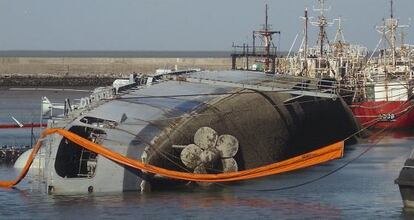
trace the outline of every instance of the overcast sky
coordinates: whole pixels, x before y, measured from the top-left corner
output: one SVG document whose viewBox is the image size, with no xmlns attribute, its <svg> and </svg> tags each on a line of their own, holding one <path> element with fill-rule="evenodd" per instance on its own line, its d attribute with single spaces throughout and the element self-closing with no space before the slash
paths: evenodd
<svg viewBox="0 0 414 220">
<path fill-rule="evenodd" d="M 302 31 L 302 21 L 299 17 L 303 15 L 303 11 L 306 7 L 310 9 L 317 5 L 317 0 L 0 0 L 0 50 L 230 50 L 232 42 L 241 43 L 250 39 L 251 31 L 260 27 L 264 20 L 264 4 L 268 2 L 270 9 L 270 22 L 274 28 L 282 32 L 280 44 L 282 50 L 288 50 L 296 34 Z M 327 15 L 331 19 L 342 16 L 346 40 L 365 45 L 372 49 L 377 44 L 379 36 L 375 30 L 375 26 L 381 23 L 382 18 L 389 16 L 389 0 L 327 0 L 332 9 Z M 408 24 L 410 16 L 414 19 L 414 0 L 395 0 L 395 12 L 400 19 L 401 23 Z M 414 44 L 414 27 L 407 31 L 407 42 Z M 333 27 L 328 30 L 332 39 L 336 29 Z M 311 43 L 315 43 L 315 33 L 312 33 Z M 317 16 L 316 12 L 310 11 L 310 16 Z"/>
</svg>

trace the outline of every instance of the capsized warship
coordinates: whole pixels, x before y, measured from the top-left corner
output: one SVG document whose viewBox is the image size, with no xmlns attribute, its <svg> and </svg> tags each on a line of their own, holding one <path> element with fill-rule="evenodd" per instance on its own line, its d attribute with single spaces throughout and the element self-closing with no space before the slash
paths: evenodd
<svg viewBox="0 0 414 220">
<path fill-rule="evenodd" d="M 82 98 L 76 102 L 68 100 L 62 105 L 63 115 L 51 117 L 48 121 L 48 128 L 62 128 L 101 145 L 130 158 L 171 170 L 194 173 L 219 173 L 245 170 L 277 162 L 308 152 L 344 139 L 358 130 L 358 125 L 351 112 L 340 96 L 336 95 L 336 86 L 312 79 L 247 71 L 175 71 L 147 76 L 131 75 L 129 79 L 116 80 L 113 86 L 95 89 L 90 96 Z M 178 187 L 199 187 L 197 183 L 176 180 L 129 168 L 89 151 L 59 135 L 51 135 L 43 140 L 41 150 L 31 169 L 37 168 L 49 194 L 65 194 L 163 190 Z M 54 107 L 44 101 L 44 114 Z M 15 165 L 27 160 L 22 156 Z"/>
</svg>

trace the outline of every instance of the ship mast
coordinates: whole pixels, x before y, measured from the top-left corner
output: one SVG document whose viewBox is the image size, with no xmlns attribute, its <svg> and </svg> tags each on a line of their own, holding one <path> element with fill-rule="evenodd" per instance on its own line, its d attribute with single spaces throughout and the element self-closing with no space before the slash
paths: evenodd
<svg viewBox="0 0 414 220">
<path fill-rule="evenodd" d="M 304 31 L 305 35 L 305 41 L 304 50 L 305 62 L 307 58 L 308 46 L 308 26 L 309 22 L 308 11 L 306 7 L 305 11 L 305 15 L 304 17 L 305 23 L 305 27 Z"/>
<path fill-rule="evenodd" d="M 393 4 L 393 0 L 390 0 L 390 6 L 391 4 L 390 10 L 390 14 L 389 25 L 388 23 L 391 33 L 391 40 L 392 58 L 392 66 L 395 67 L 396 63 L 396 29 L 398 26 L 398 20 L 394 18 Z"/>
<path fill-rule="evenodd" d="M 303 19 L 304 19 L 304 35 L 303 44 L 304 46 L 303 51 L 304 65 L 302 71 L 302 72 L 304 71 L 306 76 L 308 76 L 308 60 L 307 62 L 308 56 L 308 28 L 309 24 L 308 9 L 306 8 L 305 10 L 304 17 L 300 17 Z"/>
<path fill-rule="evenodd" d="M 265 70 L 269 70 L 270 68 L 270 61 L 269 56 L 270 52 L 270 48 L 272 40 L 272 35 L 269 31 L 268 18 L 268 6 L 266 3 L 265 8 L 265 19 L 264 30 L 260 33 L 262 36 L 264 40 L 265 54 Z"/>
<path fill-rule="evenodd" d="M 338 26 L 336 34 L 334 40 L 335 43 L 342 42 L 340 43 L 344 43 L 346 42 L 344 37 L 342 25 L 342 17 L 337 18 L 339 19 L 334 19 L 338 21 Z"/>
<path fill-rule="evenodd" d="M 269 68 L 270 60 L 268 56 L 270 53 L 270 48 L 272 40 L 272 36 L 270 33 L 269 35 L 268 17 L 268 6 L 266 3 L 265 8 L 265 18 L 264 31 L 262 34 L 263 37 L 265 42 L 265 67 L 267 71 Z"/>
<path fill-rule="evenodd" d="M 238 45 L 233 44 L 234 52 L 230 55 L 232 58 L 232 68 L 233 70 L 237 69 L 237 58 L 245 58 L 246 62 L 245 69 L 249 71 L 249 57 L 255 57 L 255 62 L 259 62 L 264 64 L 263 71 L 267 73 L 276 73 L 276 67 L 277 49 L 273 42 L 273 35 L 278 34 L 280 35 L 280 31 L 273 31 L 271 26 L 269 23 L 269 19 L 268 12 L 269 8 L 267 4 L 265 6 L 265 23 L 261 26 L 260 30 L 253 30 L 252 35 L 253 44 L 250 47 L 248 44 Z M 252 70 L 259 71 L 256 64 L 252 66 Z M 256 37 L 261 43 L 256 44 Z M 262 69 L 259 70 L 262 71 Z"/>
<path fill-rule="evenodd" d="M 274 33 L 275 34 L 280 34 L 280 31 L 272 31 L 271 29 L 271 25 L 268 24 L 268 10 L 269 8 L 267 4 L 265 6 L 265 24 L 263 24 L 263 26 L 262 30 L 257 31 L 253 31 L 253 38 L 255 42 L 255 38 L 257 35 L 261 37 L 264 43 L 264 57 L 265 71 L 269 71 L 270 70 L 271 56 L 271 52 L 270 50 L 272 46 L 273 42 L 272 42 Z M 255 43 L 256 42 L 252 43 L 255 44 Z"/>
<path fill-rule="evenodd" d="M 397 53 L 397 29 L 400 28 L 406 28 L 409 26 L 405 25 L 399 25 L 399 21 L 398 18 L 395 18 L 394 13 L 394 1 L 390 0 L 390 17 L 386 19 L 384 19 L 384 22 L 382 26 L 377 26 L 377 30 L 382 36 L 384 40 L 385 47 L 388 42 L 389 47 L 388 48 L 384 48 L 384 56 L 388 56 L 388 59 L 392 61 L 391 65 L 394 69 L 396 67 Z M 403 40 L 404 36 L 402 34 L 401 43 L 401 48 L 403 45 Z"/>
<path fill-rule="evenodd" d="M 402 59 L 404 55 L 404 34 L 405 33 L 401 32 L 401 39 L 399 51 L 397 43 L 398 33 L 398 28 L 406 28 L 410 26 L 404 25 L 399 25 L 399 19 L 394 17 L 394 1 L 390 0 L 390 17 L 383 20 L 383 26 L 377 26 L 377 30 L 382 36 L 382 40 L 384 40 L 384 48 L 380 51 L 382 52 L 381 57 L 384 70 L 385 82 L 385 86 L 386 100 L 388 100 L 388 82 L 390 75 L 395 76 L 395 74 L 398 74 L 397 67 L 397 59 Z M 406 77 L 408 75 L 406 72 Z"/>
<path fill-rule="evenodd" d="M 327 21 L 327 19 L 324 12 L 329 11 L 329 9 L 325 7 L 325 0 L 318 0 L 319 4 L 319 8 L 314 8 L 314 11 L 319 11 L 320 13 L 320 15 L 318 17 L 318 21 L 314 22 L 311 22 L 312 25 L 319 27 L 319 34 L 317 44 L 319 46 L 320 50 L 320 56 L 322 57 L 324 54 L 324 49 L 325 43 L 328 44 L 329 44 L 329 42 L 328 37 L 326 32 L 326 28 L 328 25 L 332 25 L 332 23 Z"/>
</svg>

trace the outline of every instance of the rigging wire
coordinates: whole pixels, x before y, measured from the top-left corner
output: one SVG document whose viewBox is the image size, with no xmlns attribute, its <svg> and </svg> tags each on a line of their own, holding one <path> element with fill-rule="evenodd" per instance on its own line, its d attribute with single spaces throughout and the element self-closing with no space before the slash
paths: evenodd
<svg viewBox="0 0 414 220">
<path fill-rule="evenodd" d="M 282 187 L 277 188 L 259 189 L 242 189 L 240 190 L 246 191 L 267 192 L 271 192 L 282 191 L 301 187 L 307 185 L 308 185 L 326 178 L 340 171 L 360 158 L 367 153 L 377 145 L 384 137 L 385 136 L 380 136 L 377 140 L 366 149 L 355 157 L 349 160 L 337 168 L 325 174 L 318 177 L 298 184 Z M 373 135 L 371 136 L 378 136 L 386 131 L 391 125 L 392 124 L 390 124 L 377 132 Z M 227 185 L 215 183 L 218 185 L 224 187 L 228 187 Z M 371 126 L 375 124 L 375 123 L 371 125 L 364 128 L 362 129 L 365 130 L 367 129 Z M 354 134 L 348 137 L 349 138 L 350 138 L 355 135 Z M 409 111 L 405 112 L 402 116 L 408 112 Z"/>
<path fill-rule="evenodd" d="M 221 115 L 226 116 L 224 115 L 231 114 L 241 112 L 252 111 L 253 109 L 249 109 L 234 110 L 225 112 L 208 113 L 202 114 L 194 114 L 182 111 L 182 113 L 190 115 L 185 115 L 177 117 L 170 117 L 161 119 L 151 120 L 151 121 L 138 118 L 133 118 L 136 120 L 143 121 L 142 125 L 150 124 L 156 126 L 158 129 L 163 130 L 155 124 L 156 121 L 176 119 L 183 118 L 189 118 L 202 116 L 207 115 Z M 153 146 L 150 142 L 138 137 L 140 141 L 146 143 L 149 147 L 151 149 L 155 151 L 178 167 L 179 168 L 189 172 L 189 171 L 178 163 L 174 162 L 171 158 L 175 159 L 180 160 L 180 158 L 173 154 L 168 152 L 162 151 Z M 314 102 L 318 102 L 324 99 L 330 99 L 328 98 L 314 98 L 314 99 L 302 101 L 298 101 L 286 103 L 278 104 L 269 104 L 272 106 L 285 106 L 305 103 Z M 117 130 L 125 132 L 131 135 L 134 134 L 126 130 L 119 128 Z M 131 126 L 131 124 L 135 125 L 138 123 L 123 123 Z M 209 169 L 213 171 L 222 172 L 222 170 Z M 243 94 L 241 91 L 235 94 Z M 171 142 L 170 138 L 168 136 L 167 139 Z M 137 104 L 146 104 L 141 102 Z M 152 107 L 156 107 L 157 106 L 149 105 Z M 257 91 L 254 92 L 257 93 Z M 211 107 L 213 106 L 208 106 Z"/>
<path fill-rule="evenodd" d="M 344 168 L 353 162 L 361 157 L 376 145 L 382 138 L 378 139 L 376 143 L 375 143 L 359 155 L 344 164 L 336 169 L 322 176 L 312 180 L 293 186 L 284 187 L 275 189 L 268 189 L 254 190 L 257 191 L 277 191 L 281 190 L 294 188 L 309 184 L 317 181 L 333 174 Z M 189 95 L 184 95 L 174 96 L 175 97 L 181 97 L 196 96 L 200 96 L 200 94 L 193 94 Z M 173 97 L 173 96 L 155 96 L 155 98 L 168 98 Z M 387 127 L 378 132 L 378 135 L 385 131 L 388 127 Z M 368 128 L 369 126 L 365 127 L 367 128 L 362 129 L 356 133 L 359 133 Z M 137 97 L 140 98 L 154 98 L 154 96 L 148 97 L 142 96 L 144 97 Z M 357 134 L 351 134 L 353 135 L 349 136 L 346 140 L 356 135 Z M 376 120 L 373 120 L 373 124 L 372 125 L 376 123 L 377 118 Z M 321 100 L 311 100 L 309 101 L 319 101 Z M 166 157 L 166 155 L 160 154 L 164 157 Z M 271 92 L 277 92 L 275 91 L 268 91 Z M 211 94 L 205 94 L 208 95 L 213 95 Z M 250 92 L 253 93 L 257 93 L 255 92 Z M 234 94 L 236 93 L 232 93 L 230 94 Z M 282 105 L 286 105 L 288 104 L 284 104 Z M 184 170 L 186 170 L 185 167 Z"/>
<path fill-rule="evenodd" d="M 114 99 L 103 99 L 106 100 L 119 100 L 140 99 L 146 99 L 167 98 L 172 98 L 187 97 L 208 96 L 218 96 L 225 95 L 246 94 L 254 94 L 257 92 L 253 91 L 246 91 L 241 93 L 239 92 L 227 92 L 207 93 L 200 93 L 186 94 L 168 95 L 148 96 L 143 96 L 145 95 L 139 96 L 119 97 L 118 97 Z M 263 92 L 270 93 L 286 93 L 290 92 L 301 91 L 301 90 L 295 89 L 282 89 L 284 90 L 272 91 L 265 91 Z M 320 89 L 305 89 L 307 90 L 303 90 L 304 91 L 320 91 Z"/>
<path fill-rule="evenodd" d="M 151 124 L 155 126 L 159 129 L 162 129 L 153 122 L 164 120 L 168 120 L 182 118 L 186 118 L 197 117 L 207 115 L 218 115 L 220 114 L 225 115 L 231 113 L 235 113 L 248 111 L 252 111 L 252 109 L 245 109 L 243 110 L 238 110 L 236 111 L 234 110 L 226 112 L 207 113 L 203 114 L 196 114 L 188 113 L 191 115 L 185 115 L 177 117 L 172 117 L 155 120 L 150 121 L 138 118 L 134 118 L 134 119 L 142 121 L 146 124 Z M 177 167 L 182 169 L 188 172 L 188 169 L 185 168 L 179 164 L 173 161 L 171 158 L 177 159 L 181 159 L 175 155 L 171 153 L 166 152 L 162 152 L 158 149 L 152 145 L 151 145 L 149 141 L 146 141 L 141 138 L 138 138 L 142 141 L 147 144 L 150 148 L 159 153 L 160 153 L 160 155 L 168 160 L 177 166 Z M 321 99 L 329 99 L 327 98 L 323 98 L 319 99 L 315 99 L 299 102 L 285 103 L 277 105 L 270 104 L 273 106 L 284 106 L 304 103 L 321 101 Z M 377 118 L 367 123 L 376 123 L 379 119 Z M 126 132 L 132 135 L 130 132 L 122 129 L 118 129 L 118 130 Z M 356 134 L 352 134 L 351 136 L 346 138 L 346 140 L 347 140 L 353 136 L 357 135 Z M 137 124 L 135 123 L 127 123 L 128 125 L 133 124 Z M 182 113 L 186 114 L 188 112 L 182 111 Z M 213 171 L 221 172 L 221 170 L 215 170 Z M 358 133 L 362 132 L 362 130 L 361 129 Z M 239 94 L 244 94 L 242 93 L 236 93 Z M 155 106 L 150 105 L 153 107 Z"/>
<path fill-rule="evenodd" d="M 375 124 L 382 120 L 378 117 L 376 117 L 376 118 L 370 121 L 363 124 L 365 127 L 345 138 L 345 141 L 364 131 Z M 152 146 L 151 147 L 156 151 L 161 154 L 161 156 L 167 159 L 171 162 L 172 162 L 178 167 L 188 172 L 188 170 L 172 160 L 170 157 L 171 157 L 175 159 L 181 159 L 176 156 L 176 155 L 168 153 L 169 152 L 160 152 Z M 201 114 L 197 114 L 199 115 L 187 115 L 179 117 L 172 117 L 173 119 L 182 118 L 187 118 L 201 116 Z M 397 114 L 404 113 L 408 112 L 408 108 L 404 110 L 397 113 Z M 204 115 L 209 115 L 214 114 L 212 115 L 217 115 L 220 113 L 209 113 Z M 285 103 L 281 106 L 285 105 L 294 104 L 298 102 L 293 102 L 295 103 Z M 137 119 L 147 123 L 151 123 L 149 121 L 145 121 L 141 119 Z M 306 102 L 312 101 L 312 102 L 316 101 L 320 101 L 318 100 L 307 100 Z M 165 118 L 161 120 L 168 120 L 172 118 L 170 118 Z M 409 101 L 404 102 L 400 107 L 406 103 Z M 252 111 L 249 109 L 244 111 Z M 232 111 L 228 113 L 235 113 Z M 397 108 L 394 110 L 397 111 Z M 158 120 L 153 120 L 156 121 L 160 121 Z M 241 94 L 243 93 L 239 93 L 237 94 Z M 239 111 L 243 111 L 243 110 L 239 110 Z M 411 108 L 413 107 L 412 105 Z"/>
<path fill-rule="evenodd" d="M 224 115 L 232 113 L 238 113 L 252 111 L 257 111 L 257 109 L 248 108 L 249 109 L 241 109 L 228 111 L 224 112 L 214 113 L 203 113 L 187 112 L 183 111 L 183 114 L 188 114 L 186 115 L 176 116 L 170 117 L 166 117 L 158 119 L 149 120 L 145 120 L 138 118 L 134 118 L 134 119 L 145 122 L 153 122 L 166 121 L 178 119 L 195 117 L 222 114 Z M 300 101 L 291 102 L 280 104 L 274 104 L 276 105 L 271 104 L 271 106 L 275 107 L 290 106 L 300 104 L 308 103 L 319 102 L 326 99 L 331 99 L 329 98 L 319 97 L 321 98 L 316 99 Z M 136 123 L 126 122 L 122 124 L 129 125 L 145 125 L 148 123 Z M 344 97 L 349 97 L 353 95 L 348 95 L 346 96 L 341 96 Z"/>
<path fill-rule="evenodd" d="M 352 163 L 360 158 L 367 153 L 374 147 L 382 140 L 384 136 L 383 136 L 379 138 L 372 144 L 366 149 L 358 155 L 350 160 L 349 160 L 337 168 L 325 174 L 318 177 L 305 182 L 294 185 L 283 187 L 277 188 L 261 189 L 257 189 L 253 191 L 266 192 L 271 192 L 287 190 L 296 188 L 311 184 L 312 183 L 316 182 L 334 174 L 338 172 Z M 382 129 L 373 136 L 379 135 L 385 131 L 388 127 Z"/>
</svg>

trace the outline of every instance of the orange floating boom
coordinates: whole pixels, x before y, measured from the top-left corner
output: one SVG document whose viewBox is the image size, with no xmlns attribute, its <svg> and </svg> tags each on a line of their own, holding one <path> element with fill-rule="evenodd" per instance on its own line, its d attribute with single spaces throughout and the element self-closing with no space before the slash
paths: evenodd
<svg viewBox="0 0 414 220">
<path fill-rule="evenodd" d="M 271 164 L 255 168 L 237 172 L 214 174 L 197 174 L 170 170 L 144 163 L 140 161 L 128 158 L 101 145 L 94 143 L 71 132 L 61 129 L 47 129 L 42 132 L 40 139 L 55 133 L 59 134 L 82 147 L 109 159 L 122 165 L 171 178 L 176 179 L 201 182 L 225 182 L 246 180 L 256 178 L 263 177 L 295 170 L 323 163 L 335 159 L 342 158 L 344 151 L 344 140 L 319 149 L 284 161 Z M 38 141 L 31 154 L 24 168 L 15 180 L 11 181 L 0 181 L 0 187 L 12 187 L 18 184 L 26 175 L 35 157 L 41 146 L 41 142 Z"/>
</svg>

